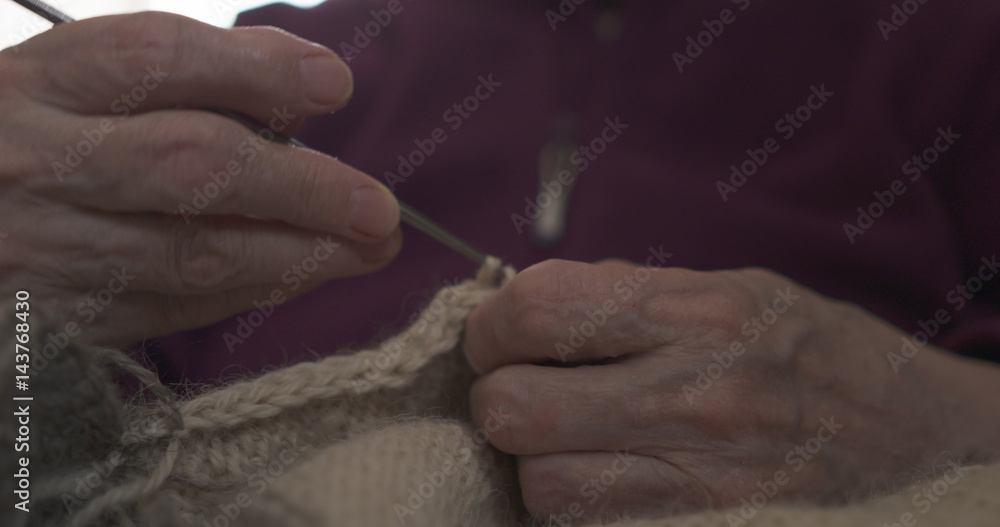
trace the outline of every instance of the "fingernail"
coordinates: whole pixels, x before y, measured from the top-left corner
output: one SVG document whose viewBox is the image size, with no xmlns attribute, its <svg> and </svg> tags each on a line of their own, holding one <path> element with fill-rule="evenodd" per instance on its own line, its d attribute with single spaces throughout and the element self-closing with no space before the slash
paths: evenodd
<svg viewBox="0 0 1000 527">
<path fill-rule="evenodd" d="M 399 253 L 402 246 L 403 237 L 401 236 L 391 236 L 377 243 L 362 245 L 357 248 L 358 255 L 362 262 L 368 264 L 382 264 L 393 258 Z"/>
<path fill-rule="evenodd" d="M 300 72 L 304 95 L 313 103 L 321 106 L 340 105 L 347 102 L 353 93 L 353 76 L 349 67 L 337 57 L 314 55 L 302 59 L 300 65 Z"/>
<path fill-rule="evenodd" d="M 385 237 L 395 229 L 399 221 L 399 210 L 398 203 L 388 190 L 374 187 L 362 187 L 354 190 L 349 198 L 348 209 L 348 222 L 350 227 L 362 234 L 379 238 Z"/>
</svg>

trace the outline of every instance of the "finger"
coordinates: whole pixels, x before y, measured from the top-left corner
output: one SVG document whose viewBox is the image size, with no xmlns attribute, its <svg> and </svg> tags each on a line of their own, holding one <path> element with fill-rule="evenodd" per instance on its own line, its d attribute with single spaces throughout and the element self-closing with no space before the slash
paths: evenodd
<svg viewBox="0 0 1000 527">
<path fill-rule="evenodd" d="M 202 295 L 190 296 L 176 296 L 124 291 L 120 294 L 104 296 L 84 295 L 72 321 L 76 320 L 86 339 L 96 344 L 110 346 L 124 346 L 144 339 L 207 326 L 241 312 L 259 310 L 264 319 L 272 314 L 272 309 L 309 291 L 321 282 L 311 281 L 295 290 L 282 283 L 251 286 Z"/>
<path fill-rule="evenodd" d="M 593 366 L 585 365 L 569 368 L 520 364 L 502 367 L 483 376 L 471 387 L 470 400 L 473 423 L 489 432 L 490 443 L 508 454 L 525 455 L 623 449 L 644 453 L 658 452 L 670 445 L 682 445 L 682 440 L 710 441 L 704 430 L 710 409 L 705 403 L 696 408 L 687 403 L 668 359 L 654 362 L 629 360 Z M 755 440 L 745 432 L 747 418 L 725 417 L 726 426 L 732 428 L 732 433 L 746 442 Z M 729 393 L 728 388 L 720 388 L 719 393 Z M 746 411 L 746 415 L 756 415 L 760 412 Z"/>
<path fill-rule="evenodd" d="M 641 517 L 694 509 L 692 503 L 711 503 L 708 492 L 682 471 L 672 467 L 658 459 L 623 451 L 572 452 L 518 457 L 518 473 L 526 509 L 535 516 L 554 525 L 570 525 L 595 520 L 611 520 L 623 517 Z"/>
<path fill-rule="evenodd" d="M 106 132 L 91 132 L 98 146 L 84 146 L 85 157 L 61 148 L 52 154 L 65 156 L 65 169 L 55 178 L 37 178 L 26 183 L 39 194 L 106 211 L 176 213 L 187 219 L 203 214 L 238 214 L 278 220 L 308 229 L 336 234 L 359 241 L 372 242 L 387 236 L 399 226 L 399 207 L 394 195 L 380 183 L 357 170 L 316 151 L 271 143 L 222 116 L 196 111 L 175 111 L 144 114 L 110 126 Z M 96 118 L 66 118 L 58 121 L 65 130 L 94 130 L 101 125 Z"/>
<path fill-rule="evenodd" d="M 163 13 L 148 12 L 126 15 L 94 18 L 57 26 L 52 30 L 21 45 L 13 56 L 16 69 L 12 74 L 22 76 L 31 81 L 18 84 L 39 87 L 24 95 L 73 112 L 92 114 L 114 114 L 121 118 L 140 112 L 178 106 L 222 107 L 242 112 L 266 124 L 278 112 L 288 112 L 298 116 L 328 113 L 345 105 L 353 90 L 353 80 L 349 69 L 331 50 L 275 29 L 261 28 L 222 29 L 181 16 Z"/>
<path fill-rule="evenodd" d="M 99 289 L 106 283 L 110 289 L 127 289 L 131 292 L 150 292 L 176 296 L 197 295 L 262 284 L 280 282 L 293 285 L 309 280 L 325 280 L 374 272 L 388 263 L 400 250 L 402 234 L 398 231 L 380 244 L 361 244 L 322 233 L 295 228 L 284 224 L 241 217 L 197 217 L 188 225 L 178 217 L 154 214 L 121 215 L 63 207 L 38 213 L 40 239 L 35 239 L 37 262 L 26 262 L 39 273 L 69 280 L 64 286 L 82 290 Z M 60 247 L 54 254 L 50 247 Z"/>
<path fill-rule="evenodd" d="M 150 214 L 141 221 L 131 221 L 114 229 L 115 236 L 97 244 L 105 262 L 105 271 L 128 268 L 134 276 L 134 290 L 179 296 L 204 294 L 248 286 L 277 282 L 296 287 L 302 282 L 324 281 L 375 272 L 389 263 L 400 250 L 402 236 L 399 230 L 381 243 L 362 244 L 328 234 L 300 229 L 277 223 L 237 217 L 205 217 L 185 224 L 174 217 L 156 217 Z"/>
<path fill-rule="evenodd" d="M 643 372 L 631 364 L 612 364 L 566 368 L 520 364 L 502 367 L 483 376 L 473 386 L 470 395 L 472 421 L 489 432 L 490 442 L 500 450 L 515 455 L 532 455 L 570 451 L 613 450 L 617 448 L 641 449 L 678 433 L 669 417 L 677 394 L 662 394 L 645 380 L 637 381 Z"/>
<path fill-rule="evenodd" d="M 577 262 L 550 260 L 525 269 L 500 291 L 474 310 L 468 319 L 465 351 L 471 365 L 481 373 L 507 364 L 552 361 L 576 363 L 598 361 L 642 351 L 678 338 L 685 323 L 706 324 L 722 320 L 736 309 L 735 296 L 717 288 L 707 274 L 673 268 L 663 269 L 610 262 L 595 265 Z"/>
<path fill-rule="evenodd" d="M 771 452 L 776 448 L 772 437 L 788 433 L 788 415 L 795 412 L 792 394 L 781 390 L 769 395 L 760 393 L 758 377 L 729 374 L 716 378 L 707 389 L 702 383 L 701 352 L 668 346 L 661 355 L 630 355 L 602 365 L 583 365 L 570 368 L 521 364 L 505 366 L 484 375 L 474 383 L 470 392 L 470 411 L 474 423 L 488 432 L 490 442 L 500 450 L 515 455 L 535 455 L 559 452 L 628 449 L 639 454 L 660 455 L 678 450 L 733 452 L 743 448 L 748 451 Z"/>
<path fill-rule="evenodd" d="M 626 450 L 585 452 L 568 452 L 518 457 L 518 473 L 526 509 L 537 517 L 566 525 L 585 520 L 610 520 L 626 517 L 658 517 L 708 509 L 722 509 L 750 503 L 758 510 L 772 501 L 785 502 L 806 499 L 803 489 L 821 487 L 824 481 L 829 481 L 832 467 L 819 462 L 791 466 L 778 460 L 745 458 L 743 452 L 705 453 L 696 448 L 676 449 L 663 455 L 652 456 Z"/>
</svg>

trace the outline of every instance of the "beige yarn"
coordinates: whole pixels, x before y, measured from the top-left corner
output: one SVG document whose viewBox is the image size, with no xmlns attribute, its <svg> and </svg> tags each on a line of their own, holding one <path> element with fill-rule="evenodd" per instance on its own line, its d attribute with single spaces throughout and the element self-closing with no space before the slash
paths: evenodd
<svg viewBox="0 0 1000 527">
<path fill-rule="evenodd" d="M 311 457 L 328 445 L 343 442 L 368 430 L 411 420 L 467 420 L 467 390 L 474 376 L 457 347 L 469 312 L 515 274 L 491 256 L 474 279 L 440 290 L 412 326 L 374 349 L 284 368 L 248 381 L 237 383 L 184 402 L 172 403 L 169 409 L 133 407 L 128 426 L 106 419 L 94 428 L 120 429 L 118 444 L 93 451 L 90 460 L 107 465 L 108 451 L 122 459 L 116 472 L 86 497 L 73 490 L 77 479 L 94 473 L 85 466 L 39 481 L 32 501 L 48 505 L 46 522 L 61 515 L 51 511 L 63 502 L 71 504 L 66 524 L 73 527 L 95 524 L 126 524 L 141 516 L 144 508 L 157 510 L 156 523 L 200 525 L 216 516 L 218 502 L 234 491 L 248 487 L 261 470 L 295 452 L 295 463 Z M 94 362 L 120 367 L 136 375 L 164 400 L 170 400 L 153 375 L 117 352 L 69 348 L 52 365 L 81 355 Z M 67 391 L 79 388 L 78 380 L 58 379 L 48 389 Z M 37 373 L 35 377 L 53 377 L 57 369 L 50 364 L 48 369 Z M 74 451 L 69 444 L 60 444 L 48 451 Z M 50 328 L 36 330 L 35 341 L 40 342 Z M 501 473 L 500 463 L 490 461 L 491 472 Z M 59 424 L 51 423 L 50 435 L 57 435 Z M 64 375 L 87 371 L 70 367 Z M 36 525 L 21 516 L 18 524 Z M 107 386 L 107 379 L 90 383 Z"/>
<path fill-rule="evenodd" d="M 11 515 L 9 477 L 0 483 L 3 494 L 0 526 L 64 525 L 82 527 L 94 525 L 291 527 L 362 526 L 506 526 L 544 524 L 529 518 L 521 504 L 512 458 L 490 447 L 486 431 L 473 428 L 468 415 L 467 394 L 474 376 L 461 351 L 460 342 L 467 315 L 515 273 L 491 257 L 474 279 L 440 290 L 412 326 L 378 348 L 291 366 L 184 401 L 175 402 L 150 373 L 116 351 L 68 348 L 45 369 L 34 374 L 40 405 L 50 404 L 33 429 L 39 441 L 32 463 L 38 462 L 31 515 Z M 745 524 L 757 526 L 872 526 L 899 523 L 902 514 L 912 513 L 920 525 L 1000 526 L 1000 466 L 970 468 L 925 514 L 913 507 L 912 495 L 928 482 L 894 496 L 848 507 L 815 508 L 768 505 Z M 124 405 L 109 393 L 108 367 L 135 375 L 153 391 L 155 405 Z M 741 525 L 738 511 L 711 511 L 688 516 L 620 522 L 627 527 L 668 526 L 684 527 Z M 96 481 L 94 466 L 114 465 L 82 498 L 79 481 Z M 12 360 L 6 348 L 0 354 L 0 374 L 7 378 Z M 6 416 L 12 388 L 0 382 Z M 0 426 L 0 437 L 7 445 L 11 429 Z M 40 342 L 48 328 L 38 328 L 32 339 Z M 0 463 L 4 473 L 13 470 L 6 456 Z M 0 342 L 10 343 L 10 335 L 0 335 Z"/>
</svg>

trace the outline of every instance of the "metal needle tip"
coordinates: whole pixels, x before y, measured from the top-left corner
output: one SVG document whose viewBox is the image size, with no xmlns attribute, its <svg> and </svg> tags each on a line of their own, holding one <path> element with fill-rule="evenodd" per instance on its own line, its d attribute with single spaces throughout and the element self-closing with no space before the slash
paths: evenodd
<svg viewBox="0 0 1000 527">
<path fill-rule="evenodd" d="M 54 24 L 73 22 L 73 18 L 44 2 L 37 0 L 14 0 L 15 2 L 38 15 L 44 18 Z"/>
<path fill-rule="evenodd" d="M 465 242 L 425 216 L 404 203 L 399 202 L 400 209 L 402 220 L 406 223 L 468 258 L 480 265 L 485 262 L 486 256 Z"/>
</svg>

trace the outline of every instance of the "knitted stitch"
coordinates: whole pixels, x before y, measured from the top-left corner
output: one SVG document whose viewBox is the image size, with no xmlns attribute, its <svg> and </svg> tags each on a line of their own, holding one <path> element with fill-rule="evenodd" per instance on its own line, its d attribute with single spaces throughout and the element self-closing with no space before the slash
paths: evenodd
<svg viewBox="0 0 1000 527">
<path fill-rule="evenodd" d="M 490 257 L 474 279 L 440 290 L 411 327 L 374 349 L 298 364 L 178 402 L 152 374 L 118 351 L 68 345 L 52 358 L 36 356 L 32 366 L 32 513 L 13 512 L 11 477 L 0 479 L 3 500 L 0 525 L 23 526 L 141 525 L 145 527 L 222 526 L 507 526 L 541 524 L 526 513 L 521 502 L 512 458 L 490 447 L 486 431 L 471 426 L 466 399 L 474 376 L 459 345 L 468 313 L 514 276 L 514 271 Z M 738 509 L 654 520 L 627 520 L 618 525 L 630 527 L 663 526 L 797 525 L 840 526 L 894 524 L 908 512 L 922 525 L 994 526 L 1000 524 L 1000 466 L 968 468 L 925 513 L 914 505 L 913 494 L 932 482 L 923 483 L 894 496 L 846 507 L 816 508 L 768 505 L 743 521 Z M 122 404 L 109 371 L 116 370 L 135 376 L 149 389 L 153 402 Z M 13 333 L 0 334 L 0 375 L 9 380 L 13 374 Z M 4 415 L 12 416 L 13 385 L 0 383 Z M 5 416 L 0 437 L 9 446 L 17 429 L 13 420 Z M 31 341 L 38 343 L 56 327 L 36 322 Z M 11 475 L 16 469 L 12 455 L 0 458 L 0 470 Z"/>
</svg>

